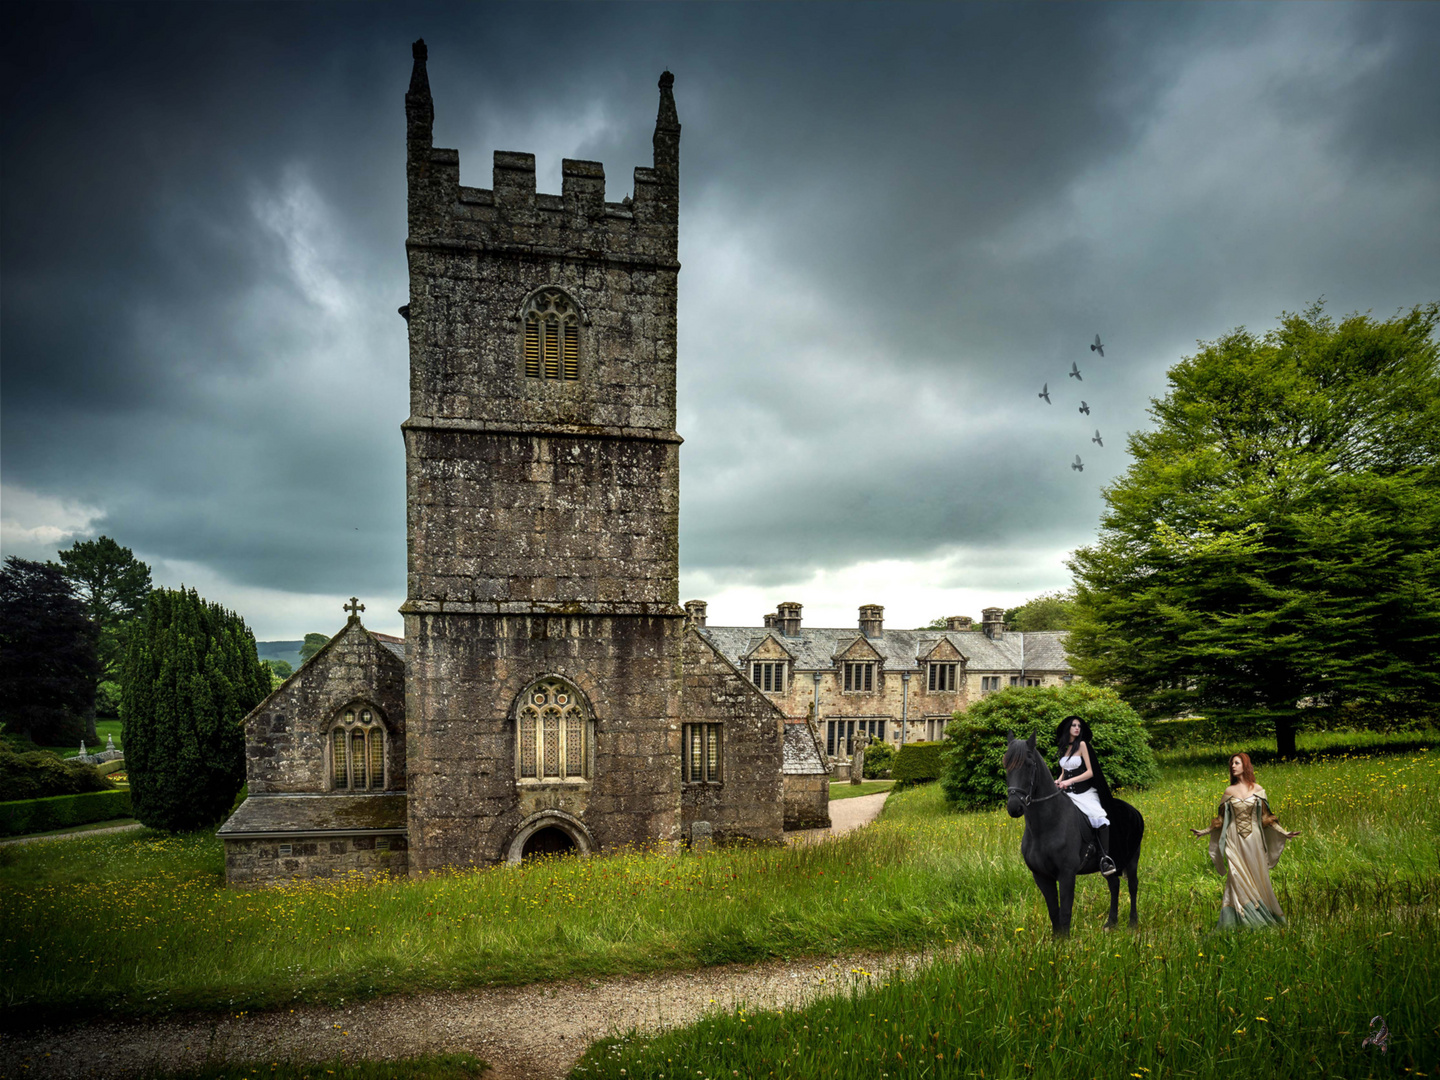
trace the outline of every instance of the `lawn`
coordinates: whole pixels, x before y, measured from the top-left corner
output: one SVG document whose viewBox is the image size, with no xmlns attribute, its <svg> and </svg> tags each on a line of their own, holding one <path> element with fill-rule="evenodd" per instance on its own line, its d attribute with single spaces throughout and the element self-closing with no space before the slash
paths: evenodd
<svg viewBox="0 0 1440 1080">
<path fill-rule="evenodd" d="M 825 955 L 851 949 L 912 949 L 967 941 L 983 961 L 964 978 L 992 979 L 995 972 L 1057 961 L 1043 904 L 1017 854 L 1022 825 L 1000 812 L 948 814 L 932 785 L 892 795 L 878 824 L 820 845 L 730 849 L 674 856 L 630 852 L 373 884 L 357 879 L 244 892 L 224 889 L 222 846 L 210 835 L 167 836 L 145 831 L 0 848 L 0 1007 L 10 1025 L 84 1014 L 137 1015 L 183 1008 L 254 1010 L 291 1003 L 672 968 L 778 956 Z M 1259 776 L 1284 824 L 1303 833 L 1276 870 L 1275 887 L 1296 929 L 1273 940 L 1313 942 L 1307 961 L 1322 975 L 1332 945 L 1383 940 L 1424 966 L 1411 983 L 1415 1004 L 1440 1017 L 1433 991 L 1440 889 L 1440 752 L 1418 749 L 1398 754 L 1355 754 L 1263 768 Z M 1083 881 L 1077 898 L 1075 947 L 1098 964 L 1097 943 L 1114 940 L 1172 957 L 1202 943 L 1217 914 L 1220 882 L 1187 827 L 1208 821 L 1226 779 L 1219 763 L 1167 765 L 1161 785 L 1132 797 L 1149 822 L 1141 868 L 1141 936 L 1098 934 L 1107 896 L 1098 878 Z M 1376 979 L 1391 977 L 1392 955 L 1374 952 Z M 1094 1008 L 1114 1003 L 1097 988 Z"/>
<path fill-rule="evenodd" d="M 96 725 L 98 739 L 93 745 L 87 742 L 86 747 L 87 752 L 92 754 L 105 750 L 107 736 L 113 736 L 117 749 L 123 749 L 122 738 L 122 725 L 119 719 L 113 720 L 97 720 Z M 78 756 L 80 751 L 78 738 L 73 745 L 61 746 L 41 746 L 36 748 L 50 751 L 63 758 Z"/>
<path fill-rule="evenodd" d="M 877 794 L 891 790 L 895 782 L 887 780 L 869 780 L 857 785 L 848 781 L 832 782 L 829 789 L 829 798 L 832 802 L 837 800 Z"/>
</svg>

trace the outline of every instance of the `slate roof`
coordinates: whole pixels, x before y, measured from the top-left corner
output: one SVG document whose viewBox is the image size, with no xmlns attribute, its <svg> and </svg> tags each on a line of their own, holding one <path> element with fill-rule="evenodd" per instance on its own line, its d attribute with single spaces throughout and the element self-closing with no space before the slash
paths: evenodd
<svg viewBox="0 0 1440 1080">
<path fill-rule="evenodd" d="M 783 758 L 782 773 L 790 775 L 824 774 L 828 772 L 815 740 L 807 724 L 786 723 L 784 727 Z"/>
<path fill-rule="evenodd" d="M 352 833 L 405 833 L 407 826 L 407 805 L 404 791 L 379 794 L 349 795 L 325 794 L 251 794 L 217 832 L 220 837 L 295 836 L 313 834 L 340 835 Z"/>
<path fill-rule="evenodd" d="M 402 663 L 405 659 L 404 637 L 397 637 L 367 630 L 371 637 L 402 661 Z"/>
<path fill-rule="evenodd" d="M 1007 632 L 996 642 L 980 631 L 887 630 L 881 635 L 866 640 L 884 660 L 885 671 L 919 670 L 918 656 L 927 655 L 943 637 L 948 639 L 966 659 L 968 671 L 1020 671 L 1022 654 L 1026 671 L 1070 671 L 1063 649 L 1064 632 Z M 728 659 L 743 670 L 745 660 L 769 635 L 791 654 L 795 670 L 833 670 L 836 656 L 862 635 L 856 628 L 803 628 L 799 637 L 785 637 L 778 629 L 709 626 L 696 628 Z"/>
</svg>

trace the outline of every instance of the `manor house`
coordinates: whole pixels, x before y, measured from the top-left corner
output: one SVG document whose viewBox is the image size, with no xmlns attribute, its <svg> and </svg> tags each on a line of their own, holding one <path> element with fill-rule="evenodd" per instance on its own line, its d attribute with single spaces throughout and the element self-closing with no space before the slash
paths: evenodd
<svg viewBox="0 0 1440 1080">
<path fill-rule="evenodd" d="M 1050 686 L 1068 684 L 1073 676 L 1063 648 L 1063 632 L 1007 632 L 1001 607 L 986 608 L 978 628 L 969 617 L 950 617 L 945 629 L 902 630 L 885 628 L 882 605 L 860 606 L 856 628 L 818 628 L 802 626 L 800 603 L 783 603 L 757 627 L 707 627 L 706 603 L 692 600 L 685 605 L 693 626 L 784 714 L 791 725 L 813 721 L 836 776 L 848 776 L 848 764 L 858 732 L 891 743 L 940 739 L 951 717 L 985 695 L 1009 686 Z"/>
<path fill-rule="evenodd" d="M 560 195 L 537 194 L 534 155 L 496 151 L 490 189 L 461 186 L 457 151 L 435 147 L 426 47 L 417 41 L 406 99 L 409 297 L 410 413 L 404 424 L 408 561 L 403 641 L 368 632 L 353 600 L 348 625 L 246 718 L 248 798 L 221 828 L 230 883 L 259 883 L 358 871 L 417 874 L 565 851 L 587 852 L 718 839 L 778 840 L 784 827 L 828 824 L 824 765 L 808 724 L 786 724 L 787 701 L 758 687 L 678 603 L 679 445 L 675 401 L 680 129 L 669 72 L 661 76 L 652 166 L 634 169 L 632 196 L 611 203 L 601 163 L 565 160 Z"/>
</svg>

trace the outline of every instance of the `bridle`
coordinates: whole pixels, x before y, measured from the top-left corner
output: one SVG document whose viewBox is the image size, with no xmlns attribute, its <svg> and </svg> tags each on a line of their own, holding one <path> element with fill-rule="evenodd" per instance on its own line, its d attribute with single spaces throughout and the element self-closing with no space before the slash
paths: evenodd
<svg viewBox="0 0 1440 1080">
<path fill-rule="evenodd" d="M 1027 746 L 1026 753 L 1026 763 L 1029 768 L 1029 786 L 1022 796 L 1018 787 L 1007 785 L 1007 792 L 1010 797 L 1021 797 L 1023 807 L 1027 808 L 1032 804 L 1044 801 L 1057 796 L 1063 792 L 1058 787 L 1050 793 L 1037 797 L 1032 796 L 1035 780 L 1034 769 L 1037 764 L 1037 756 Z"/>
</svg>

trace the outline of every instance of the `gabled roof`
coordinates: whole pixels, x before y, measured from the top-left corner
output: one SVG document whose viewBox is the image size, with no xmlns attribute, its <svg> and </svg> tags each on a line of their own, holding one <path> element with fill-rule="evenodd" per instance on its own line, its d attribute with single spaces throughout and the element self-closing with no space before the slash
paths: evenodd
<svg viewBox="0 0 1440 1080">
<path fill-rule="evenodd" d="M 793 662 L 795 654 L 786 646 L 784 637 L 772 631 L 766 631 L 754 641 L 753 647 L 744 655 L 744 659 L 788 656 Z"/>
<path fill-rule="evenodd" d="M 242 721 L 242 725 L 252 716 L 265 710 L 272 699 L 283 692 L 302 672 L 319 661 L 321 657 L 326 655 L 334 644 L 352 629 L 357 628 L 403 664 L 405 659 L 404 639 L 371 631 L 358 621 L 349 622 L 297 669 L 248 713 Z"/>
<path fill-rule="evenodd" d="M 1070 671 L 1063 647 L 1065 633 L 1056 631 L 1022 633 L 1008 631 L 996 642 L 980 631 L 889 630 L 866 641 L 884 661 L 885 671 L 921 670 L 917 657 L 928 656 L 942 638 L 949 641 L 963 656 L 970 672 L 1009 672 L 1021 669 L 1022 649 L 1026 671 Z M 833 670 L 836 655 L 860 636 L 858 629 L 804 627 L 799 635 L 791 638 L 765 628 L 708 626 L 696 629 L 738 667 L 766 635 L 775 636 L 791 654 L 796 671 Z"/>
<path fill-rule="evenodd" d="M 782 772 L 786 775 L 803 775 L 824 774 L 828 772 L 812 732 L 806 723 L 786 723 L 784 727 L 783 760 Z"/>
</svg>

